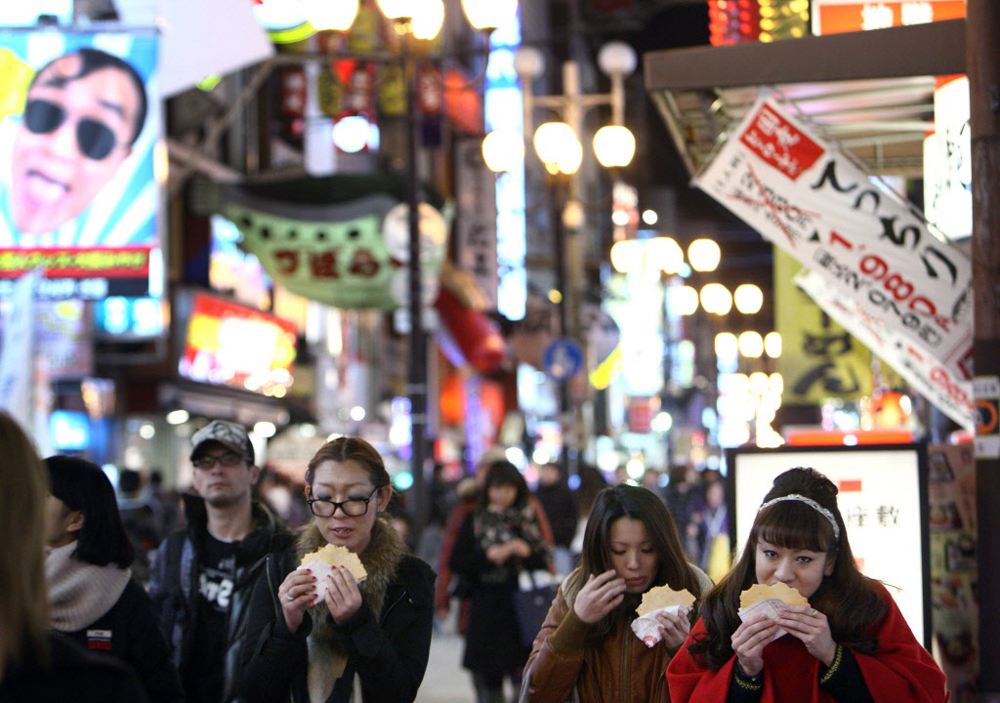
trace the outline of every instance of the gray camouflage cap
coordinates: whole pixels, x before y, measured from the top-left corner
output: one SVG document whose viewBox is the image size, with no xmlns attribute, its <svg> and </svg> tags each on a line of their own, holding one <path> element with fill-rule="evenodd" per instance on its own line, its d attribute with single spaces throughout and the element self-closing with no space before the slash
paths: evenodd
<svg viewBox="0 0 1000 703">
<path fill-rule="evenodd" d="M 219 420 L 214 420 L 198 431 L 192 436 L 192 452 L 190 457 L 193 461 L 202 445 L 210 441 L 216 442 L 236 453 L 247 458 L 252 465 L 255 460 L 255 453 L 246 428 L 240 424 Z"/>
</svg>

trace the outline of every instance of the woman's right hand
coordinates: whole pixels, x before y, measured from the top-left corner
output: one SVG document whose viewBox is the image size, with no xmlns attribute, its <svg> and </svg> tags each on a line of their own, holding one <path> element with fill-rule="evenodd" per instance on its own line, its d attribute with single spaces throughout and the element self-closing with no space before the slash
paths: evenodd
<svg viewBox="0 0 1000 703">
<path fill-rule="evenodd" d="M 734 632 L 731 639 L 733 649 L 737 658 L 737 662 L 743 674 L 749 677 L 756 677 L 763 670 L 763 650 L 771 642 L 779 625 L 765 616 L 742 622 Z"/>
<path fill-rule="evenodd" d="M 617 576 L 615 570 L 609 570 L 598 575 L 590 574 L 586 582 L 579 592 L 574 602 L 573 609 L 578 618 L 586 624 L 595 624 L 620 604 L 623 600 L 626 588 L 625 580 Z"/>
<path fill-rule="evenodd" d="M 305 611 L 316 599 L 316 577 L 307 569 L 296 569 L 288 574 L 278 589 L 278 597 L 281 605 L 285 623 L 289 632 L 296 633 L 303 621 Z"/>
</svg>

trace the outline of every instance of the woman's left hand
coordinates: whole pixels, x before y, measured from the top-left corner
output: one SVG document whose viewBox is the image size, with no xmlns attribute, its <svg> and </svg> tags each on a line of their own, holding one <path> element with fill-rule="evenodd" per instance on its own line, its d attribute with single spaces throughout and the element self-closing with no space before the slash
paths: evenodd
<svg viewBox="0 0 1000 703">
<path fill-rule="evenodd" d="M 774 621 L 795 637 L 801 640 L 810 654 L 827 666 L 832 664 L 836 651 L 836 644 L 833 640 L 826 615 L 816 609 L 806 606 L 791 606 Z"/>
<path fill-rule="evenodd" d="M 362 597 L 356 580 L 347 568 L 334 566 L 331 573 L 327 578 L 329 586 L 325 595 L 325 602 L 335 623 L 342 624 L 352 617 L 359 609 L 362 603 Z"/>
<path fill-rule="evenodd" d="M 679 612 L 675 613 L 660 612 L 655 615 L 657 622 L 658 620 L 661 637 L 667 648 L 671 652 L 676 652 L 686 639 L 690 630 L 690 622 L 684 614 Z"/>
</svg>

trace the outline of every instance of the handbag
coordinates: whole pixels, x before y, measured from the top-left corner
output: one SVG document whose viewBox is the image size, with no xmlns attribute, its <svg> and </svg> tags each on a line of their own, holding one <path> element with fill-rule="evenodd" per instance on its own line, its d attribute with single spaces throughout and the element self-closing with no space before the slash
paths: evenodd
<svg viewBox="0 0 1000 703">
<path fill-rule="evenodd" d="M 544 570 L 529 571 L 525 570 L 520 573 L 518 579 L 518 589 L 513 592 L 513 603 L 521 644 L 530 648 L 547 615 L 550 606 L 556 595 L 558 586 L 558 578 Z"/>
</svg>

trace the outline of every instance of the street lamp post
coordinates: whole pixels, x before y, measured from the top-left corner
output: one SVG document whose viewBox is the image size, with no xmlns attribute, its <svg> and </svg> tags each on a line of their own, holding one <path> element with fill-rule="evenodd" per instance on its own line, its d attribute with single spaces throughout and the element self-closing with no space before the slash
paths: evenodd
<svg viewBox="0 0 1000 703">
<path fill-rule="evenodd" d="M 620 168 L 630 164 L 635 152 L 635 138 L 624 125 L 624 79 L 636 69 L 636 54 L 630 46 L 621 42 L 613 42 L 601 48 L 598 58 L 600 69 L 611 78 L 611 93 L 587 94 L 581 93 L 579 65 L 574 61 L 565 61 L 562 67 L 563 93 L 558 95 L 535 95 L 531 83 L 544 72 L 544 60 L 540 51 L 532 47 L 522 47 L 515 53 L 514 66 L 522 85 L 524 135 L 532 134 L 535 107 L 549 108 L 558 114 L 564 122 L 546 122 L 538 127 L 532 140 L 536 153 L 546 170 L 553 210 L 552 218 L 556 295 L 550 296 L 558 306 L 559 333 L 561 337 L 575 335 L 579 316 L 577 294 L 583 287 L 581 266 L 567 267 L 567 259 L 577 260 L 580 244 L 575 237 L 567 237 L 566 217 L 568 204 L 576 198 L 577 190 L 575 176 L 582 163 L 583 151 L 580 139 L 583 117 L 588 108 L 605 105 L 612 107 L 612 122 L 596 132 L 592 143 L 598 160 L 606 168 Z M 559 410 L 563 428 L 563 463 L 568 469 L 568 416 L 570 409 L 567 378 L 559 382 Z M 489 141 L 509 143 L 510 139 L 491 133 L 484 142 L 484 158 L 492 170 L 507 170 L 511 165 L 498 163 L 494 157 L 501 149 L 490 148 Z"/>
<path fill-rule="evenodd" d="M 417 60 L 410 39 L 430 40 L 436 37 L 442 26 L 445 12 L 442 0 L 377 0 L 378 8 L 384 17 L 392 22 L 395 30 L 403 39 L 402 57 L 406 86 L 406 153 L 408 224 L 408 261 L 409 365 L 407 383 L 411 417 L 411 470 L 413 478 L 414 512 L 414 533 L 419 536 L 427 521 L 429 506 L 425 468 L 427 452 L 427 352 L 423 318 L 418 154 L 417 84 Z M 471 26 L 486 35 L 487 46 L 492 31 L 517 13 L 517 0 L 462 0 L 463 9 Z M 350 28 L 357 16 L 358 0 L 308 0 L 308 5 L 316 9 L 310 19 L 315 28 L 343 31 Z"/>
</svg>

